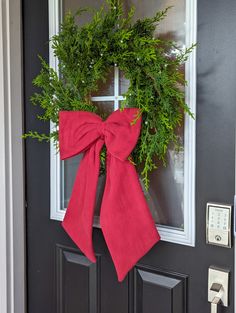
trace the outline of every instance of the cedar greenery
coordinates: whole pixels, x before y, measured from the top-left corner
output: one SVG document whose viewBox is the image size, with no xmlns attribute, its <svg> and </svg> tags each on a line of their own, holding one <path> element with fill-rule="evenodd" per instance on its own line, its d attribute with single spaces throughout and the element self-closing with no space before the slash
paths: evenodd
<svg viewBox="0 0 236 313">
<path fill-rule="evenodd" d="M 116 0 L 107 0 L 105 5 L 93 15 L 91 22 L 81 27 L 76 24 L 75 17 L 80 16 L 86 9 L 81 9 L 74 15 L 67 13 L 59 33 L 52 38 L 52 47 L 57 58 L 60 75 L 41 58 L 42 68 L 40 73 L 33 81 L 35 86 L 40 87 L 41 91 L 33 95 L 31 99 L 34 105 L 39 105 L 45 112 L 37 118 L 46 121 L 51 121 L 58 126 L 58 114 L 60 110 L 84 111 L 97 112 L 97 108 L 91 101 L 91 94 L 98 89 L 98 82 L 106 81 L 108 73 L 113 66 L 118 66 L 130 83 L 128 90 L 124 95 L 125 99 L 122 103 L 122 107 L 139 107 L 142 114 L 142 128 L 139 140 L 132 156 L 135 164 L 141 166 L 144 183 L 147 189 L 149 184 L 148 174 L 157 167 L 156 159 L 165 163 L 167 148 L 171 142 L 178 146 L 178 137 L 175 132 L 176 128 L 180 126 L 185 112 L 192 116 L 189 108 L 185 101 L 183 87 L 186 83 L 181 67 L 188 57 L 195 45 L 183 51 L 177 47 L 174 41 L 154 37 L 154 32 L 159 23 L 164 19 L 169 9 L 158 12 L 151 18 L 144 18 L 133 22 L 134 11 L 133 7 L 126 16 L 121 2 Z M 32 131 L 24 135 L 24 138 L 30 137 L 40 140 L 52 140 L 57 144 L 58 136 L 58 131 L 56 130 L 47 135 Z M 177 54 L 172 53 L 173 49 L 179 49 Z M 101 158 L 104 162 L 104 151 Z"/>
</svg>

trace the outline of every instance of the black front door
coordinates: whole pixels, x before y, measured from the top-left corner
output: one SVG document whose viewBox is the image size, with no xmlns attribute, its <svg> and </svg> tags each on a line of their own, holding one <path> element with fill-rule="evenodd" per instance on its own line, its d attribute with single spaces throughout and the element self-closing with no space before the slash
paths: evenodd
<svg viewBox="0 0 236 313">
<path fill-rule="evenodd" d="M 196 155 L 196 239 L 194 247 L 162 240 L 141 260 L 121 284 L 117 280 L 115 270 L 99 227 L 94 230 L 94 245 L 97 257 L 97 263 L 93 264 L 80 252 L 65 233 L 58 221 L 50 219 L 50 145 L 27 139 L 25 146 L 26 170 L 26 198 L 27 264 L 28 274 L 27 279 L 28 313 L 176 313 L 188 313 L 210 312 L 210 305 L 208 301 L 208 266 L 215 265 L 230 270 L 229 308 L 222 308 L 222 312 L 234 312 L 234 247 L 230 249 L 206 244 L 206 202 L 211 201 L 229 203 L 233 202 L 234 188 L 234 131 L 236 111 L 235 101 L 236 61 L 235 55 L 236 45 L 234 38 L 236 5 L 235 1 L 208 1 L 198 0 L 197 92 L 196 137 L 197 144 Z M 35 90 L 32 85 L 32 79 L 39 73 L 40 65 L 37 55 L 39 54 L 48 59 L 49 50 L 48 41 L 49 37 L 48 24 L 48 1 L 23 0 L 24 79 L 25 93 L 25 130 L 39 130 L 45 133 L 49 132 L 49 125 L 39 121 L 34 117 L 38 109 L 31 105 L 29 99 Z M 181 228 L 181 216 L 172 214 L 172 224 Z M 143 6 L 150 5 L 146 1 L 142 1 Z M 164 188 L 172 188 L 171 184 L 167 184 Z M 160 202 L 164 201 L 160 190 Z M 162 5 L 167 6 L 168 2 L 162 1 Z"/>
</svg>

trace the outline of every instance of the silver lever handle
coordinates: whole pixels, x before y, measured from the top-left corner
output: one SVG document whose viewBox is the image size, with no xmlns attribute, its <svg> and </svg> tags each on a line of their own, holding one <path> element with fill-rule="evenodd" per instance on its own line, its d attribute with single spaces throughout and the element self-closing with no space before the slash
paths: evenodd
<svg viewBox="0 0 236 313">
<path fill-rule="evenodd" d="M 211 313 L 217 313 L 217 308 L 219 303 L 220 305 L 221 301 L 220 292 L 222 289 L 222 285 L 218 283 L 213 283 L 210 289 L 212 291 L 216 293 L 216 297 L 215 295 L 211 302 Z"/>
<path fill-rule="evenodd" d="M 211 304 L 211 313 L 217 313 L 218 306 L 228 306 L 228 297 L 229 275 L 229 271 L 225 269 L 221 269 L 213 266 L 210 266 L 208 273 L 208 300 Z"/>
<path fill-rule="evenodd" d="M 214 297 L 211 303 L 211 313 L 217 313 L 217 308 L 219 303 L 220 304 L 221 303 L 221 299 L 218 297 Z"/>
</svg>

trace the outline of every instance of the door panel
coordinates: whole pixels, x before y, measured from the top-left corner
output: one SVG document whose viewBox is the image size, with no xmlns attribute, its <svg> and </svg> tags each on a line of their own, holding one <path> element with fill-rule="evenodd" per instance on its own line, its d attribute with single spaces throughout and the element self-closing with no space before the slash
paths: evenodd
<svg viewBox="0 0 236 313">
<path fill-rule="evenodd" d="M 96 264 L 92 263 L 82 254 L 76 249 L 65 246 L 57 245 L 56 252 L 56 266 L 57 270 L 56 274 L 57 298 L 57 313 L 71 313 L 75 312 L 92 313 L 109 313 L 113 306 L 112 312 L 117 313 L 121 312 L 128 313 L 128 309 L 127 307 L 129 290 L 128 279 L 122 284 L 118 283 L 116 279 L 110 279 L 115 277 L 115 272 L 110 260 L 106 255 L 96 254 L 97 260 Z"/>
<path fill-rule="evenodd" d="M 185 313 L 186 311 L 187 297 L 186 299 L 187 283 L 187 276 L 183 275 L 170 273 L 159 270 L 155 268 L 151 269 L 152 268 L 137 266 L 134 272 L 134 292 L 135 306 L 134 313 L 154 313 L 158 312 L 173 313 Z"/>
<path fill-rule="evenodd" d="M 210 306 L 207 300 L 207 272 L 210 264 L 228 268 L 231 272 L 230 279 L 230 306 L 221 312 L 234 313 L 233 285 L 234 269 L 234 248 L 228 249 L 205 244 L 205 207 L 207 201 L 216 201 L 226 203 L 232 203 L 234 192 L 234 133 L 236 110 L 235 102 L 236 96 L 236 60 L 235 56 L 236 42 L 233 36 L 235 29 L 236 2 L 232 0 L 226 1 L 198 0 L 198 50 L 197 121 L 197 163 L 196 216 L 196 247 L 191 247 L 163 242 L 158 243 L 137 265 L 123 283 L 118 283 L 113 265 L 102 235 L 99 229 L 94 229 L 94 245 L 99 261 L 94 265 L 86 260 L 62 229 L 59 222 L 50 220 L 50 187 L 49 144 L 30 140 L 26 142 L 26 192 L 27 208 L 26 212 L 27 238 L 27 257 L 28 313 L 35 313 L 89 313 L 93 312 L 106 313 L 170 313 L 188 313 L 210 312 Z M 35 119 L 35 113 L 41 111 L 28 102 L 35 89 L 32 85 L 32 80 L 40 70 L 39 54 L 48 59 L 48 1 L 23 0 L 25 114 L 25 131 L 37 129 L 43 132 L 49 132 L 49 125 Z"/>
<path fill-rule="evenodd" d="M 98 303 L 100 287 L 98 283 L 100 268 L 100 257 L 98 256 L 96 264 L 92 263 L 77 250 L 61 246 L 57 246 L 57 274 L 56 278 L 57 292 L 57 304 L 58 312 L 63 313 L 69 312 L 72 313 L 83 312 L 94 313 L 98 313 Z"/>
</svg>

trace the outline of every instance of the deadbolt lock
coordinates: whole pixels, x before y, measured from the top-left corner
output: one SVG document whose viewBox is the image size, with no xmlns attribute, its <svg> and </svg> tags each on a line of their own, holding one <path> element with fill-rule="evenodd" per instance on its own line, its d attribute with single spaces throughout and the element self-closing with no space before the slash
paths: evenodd
<svg viewBox="0 0 236 313">
<path fill-rule="evenodd" d="M 215 245 L 228 248 L 231 248 L 231 239 L 232 233 L 231 235 L 232 213 L 232 205 L 208 202 L 206 209 L 206 242 L 209 244 Z"/>
</svg>

